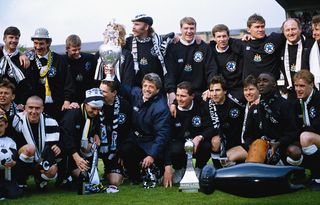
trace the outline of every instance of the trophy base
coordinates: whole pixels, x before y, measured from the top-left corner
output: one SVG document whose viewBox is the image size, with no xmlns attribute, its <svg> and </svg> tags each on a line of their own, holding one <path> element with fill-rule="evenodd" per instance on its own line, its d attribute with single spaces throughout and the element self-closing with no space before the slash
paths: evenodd
<svg viewBox="0 0 320 205">
<path fill-rule="evenodd" d="M 185 174 L 180 183 L 179 191 L 182 192 L 198 192 L 199 188 L 200 188 L 199 183 L 199 181 L 196 175 L 194 169 L 193 171 L 187 170 L 185 173 Z"/>
</svg>

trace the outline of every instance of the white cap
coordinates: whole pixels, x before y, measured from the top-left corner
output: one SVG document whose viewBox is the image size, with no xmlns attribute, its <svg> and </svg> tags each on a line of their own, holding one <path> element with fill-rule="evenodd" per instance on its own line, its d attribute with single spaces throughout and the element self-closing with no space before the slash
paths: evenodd
<svg viewBox="0 0 320 205">
<path fill-rule="evenodd" d="M 34 35 L 31 37 L 31 40 L 38 39 L 51 39 L 51 37 L 49 37 L 49 33 L 47 29 L 43 28 L 37 28 L 35 31 Z"/>
</svg>

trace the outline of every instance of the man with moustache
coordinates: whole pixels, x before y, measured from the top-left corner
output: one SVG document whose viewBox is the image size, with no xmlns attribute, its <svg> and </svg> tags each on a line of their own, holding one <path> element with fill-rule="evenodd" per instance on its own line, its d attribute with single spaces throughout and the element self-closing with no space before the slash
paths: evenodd
<svg viewBox="0 0 320 205">
<path fill-rule="evenodd" d="M 175 98 L 175 93 L 177 85 L 181 82 L 186 81 L 191 82 L 195 90 L 196 95 L 200 95 L 207 89 L 207 85 L 212 77 L 217 73 L 217 66 L 215 60 L 209 47 L 203 40 L 200 44 L 197 44 L 195 36 L 196 32 L 196 21 L 191 17 L 185 17 L 180 20 L 180 25 L 181 37 L 178 43 L 174 44 L 170 44 L 168 48 L 166 58 L 166 62 L 168 70 L 168 74 L 165 78 L 165 88 L 167 93 L 169 97 L 169 103 L 171 104 Z"/>
<path fill-rule="evenodd" d="M 31 39 L 33 41 L 34 47 L 35 52 L 28 52 L 29 57 L 31 61 L 32 71 L 32 86 L 34 90 L 33 92 L 44 100 L 44 112 L 48 114 L 52 117 L 59 121 L 61 119 L 63 110 L 68 109 L 73 99 L 74 91 L 74 85 L 70 71 L 67 67 L 65 62 L 61 55 L 51 51 L 50 47 L 52 40 L 47 29 L 43 28 L 38 28 L 35 32 Z"/>
<path fill-rule="evenodd" d="M 306 47 L 306 38 L 301 34 L 302 30 L 301 29 L 301 25 L 299 20 L 294 18 L 289 18 L 283 22 L 282 27 L 282 31 L 287 40 L 285 45 L 282 50 L 281 55 L 281 72 L 283 73 L 285 81 L 285 86 L 288 90 L 289 98 L 295 98 L 295 95 L 293 83 L 293 78 L 294 74 L 302 69 L 308 69 L 309 67 L 307 56 L 308 50 Z"/>
<path fill-rule="evenodd" d="M 135 76 L 134 85 L 140 87 L 143 78 L 145 74 L 150 73 L 157 73 L 161 78 L 163 82 L 164 76 L 167 72 L 164 58 L 168 44 L 171 42 L 174 36 L 174 33 L 170 33 L 164 36 L 160 36 L 156 33 L 152 27 L 153 23 L 153 18 L 145 14 L 141 14 L 136 16 L 132 19 L 133 25 L 133 30 L 132 28 L 133 36 L 127 37 L 124 48 L 131 51 L 133 58 L 134 64 Z"/>
</svg>

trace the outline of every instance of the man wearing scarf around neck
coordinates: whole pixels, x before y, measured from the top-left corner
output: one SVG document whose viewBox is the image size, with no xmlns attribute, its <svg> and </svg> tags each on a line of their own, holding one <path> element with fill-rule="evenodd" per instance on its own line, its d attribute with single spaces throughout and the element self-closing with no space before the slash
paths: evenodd
<svg viewBox="0 0 320 205">
<path fill-rule="evenodd" d="M 142 89 L 138 87 L 132 87 L 132 88 L 121 86 L 121 94 L 128 96 L 129 101 L 133 107 L 132 116 L 132 129 L 129 134 L 129 135 L 120 146 L 120 157 L 124 160 L 124 164 L 128 171 L 129 179 L 134 183 L 141 183 L 141 176 L 140 170 L 147 170 L 156 167 L 163 171 L 165 148 L 166 147 L 170 136 L 171 126 L 170 115 L 165 96 L 160 92 L 162 85 L 161 77 L 154 73 L 149 73 L 144 76 L 142 83 Z M 158 179 L 153 179 L 150 181 L 143 181 L 146 182 L 153 182 L 145 184 L 145 188 L 155 187 Z"/>
<path fill-rule="evenodd" d="M 162 83 L 167 72 L 167 69 L 165 64 L 164 57 L 166 54 L 166 48 L 171 42 L 174 37 L 174 33 L 170 33 L 164 36 L 160 36 L 156 33 L 152 27 L 153 23 L 153 18 L 145 14 L 141 14 L 136 16 L 132 19 L 133 25 L 133 30 L 132 28 L 133 36 L 127 37 L 124 48 L 131 51 L 133 57 L 135 74 L 134 85 L 140 87 L 143 78 L 145 74 L 150 73 L 155 73 L 161 77 Z"/>
<path fill-rule="evenodd" d="M 104 179 L 109 182 L 109 186 L 107 190 L 108 193 L 114 193 L 119 191 L 118 186 L 122 183 L 123 179 L 123 169 L 119 155 L 118 150 L 122 143 L 124 139 L 126 139 L 129 133 L 131 125 L 131 119 L 132 109 L 130 104 L 124 99 L 118 95 L 119 87 L 120 84 L 116 81 L 102 81 L 100 85 L 100 89 L 104 97 L 105 104 L 99 114 L 100 120 L 100 133 L 101 145 L 99 148 L 99 157 L 102 158 L 104 165 Z"/>
<path fill-rule="evenodd" d="M 20 62 L 21 55 L 18 49 L 19 39 L 21 34 L 19 29 L 15 27 L 11 26 L 4 31 L 4 35 L 3 40 L 5 43 L 4 47 L 0 51 L 0 83 L 5 78 L 9 79 L 16 87 L 16 91 L 15 103 L 24 105 L 26 100 L 31 94 L 32 90 L 31 89 L 30 81 L 29 77 L 30 69 L 24 69 Z"/>
<path fill-rule="evenodd" d="M 281 57 L 281 71 L 284 76 L 285 84 L 284 86 L 288 89 L 289 93 L 289 98 L 296 98 L 294 90 L 293 79 L 294 74 L 303 69 L 309 69 L 308 59 L 307 58 L 308 48 L 306 48 L 306 37 L 302 35 L 301 25 L 299 20 L 294 18 L 289 18 L 283 22 L 282 27 L 282 31 L 286 39 L 286 45 L 282 48 Z"/>
<path fill-rule="evenodd" d="M 211 50 L 207 44 L 202 41 L 199 45 L 196 41 L 195 35 L 196 33 L 196 21 L 191 17 L 185 17 L 180 20 L 180 25 L 181 37 L 178 43 L 174 44 L 170 44 L 168 48 L 166 57 L 166 61 L 168 72 L 167 76 L 165 78 L 165 89 L 168 95 L 169 104 L 171 104 L 175 98 L 175 93 L 177 85 L 181 82 L 186 81 L 191 82 L 194 87 L 197 96 L 201 95 L 207 88 L 207 85 L 212 77 L 217 73 L 217 65 Z"/>
<path fill-rule="evenodd" d="M 300 165 L 303 158 L 302 165 L 307 168 L 311 170 L 311 176 L 312 180 L 310 185 L 311 189 L 316 191 L 320 191 L 320 153 L 319 149 L 320 145 L 320 95 L 318 91 L 314 88 L 314 75 L 307 70 L 302 70 L 294 75 L 294 84 L 297 97 L 297 104 L 296 108 L 299 120 L 300 143 L 302 149 L 303 157 L 301 157 L 301 151 L 298 159 L 291 159 L 296 165 Z"/>
<path fill-rule="evenodd" d="M 29 51 L 27 55 L 31 61 L 32 71 L 31 75 L 33 92 L 44 100 L 44 112 L 48 114 L 52 117 L 59 121 L 62 116 L 62 111 L 69 108 L 74 96 L 75 89 L 72 77 L 70 71 L 61 55 L 51 51 L 50 47 L 52 40 L 47 29 L 43 28 L 38 28 L 35 32 L 31 39 L 34 45 L 34 52 Z"/>
<path fill-rule="evenodd" d="M 102 94 L 99 88 L 93 88 L 86 91 L 86 97 L 84 101 L 79 108 L 72 109 L 66 111 L 62 119 L 60 124 L 61 128 L 61 135 L 63 147 L 65 154 L 69 156 L 68 166 L 70 170 L 64 170 L 70 174 L 75 177 L 79 177 L 81 172 L 85 172 L 89 170 L 91 166 L 89 160 L 92 156 L 91 147 L 94 142 L 98 147 L 100 144 L 100 140 L 98 135 L 99 131 L 99 113 L 102 108 L 104 103 L 104 99 Z"/>
<path fill-rule="evenodd" d="M 320 15 L 319 15 L 312 17 L 312 33 L 314 41 L 312 41 L 312 45 L 310 47 L 309 62 L 310 68 L 310 72 L 314 75 L 315 81 L 314 83 L 316 88 L 319 90 L 320 86 Z"/>
<path fill-rule="evenodd" d="M 287 156 L 295 159 L 295 150 L 292 144 L 298 140 L 298 132 L 296 124 L 294 108 L 292 103 L 281 97 L 279 91 L 278 93 L 275 77 L 270 73 L 261 73 L 258 78 L 257 82 L 258 89 L 261 95 L 259 104 L 255 105 L 252 105 L 247 116 L 245 131 L 243 136 L 244 142 L 244 148 L 248 151 L 250 146 L 255 140 L 260 138 L 268 140 L 270 145 L 270 150 L 265 163 L 274 165 L 283 162 L 281 163 L 287 164 Z"/>
<path fill-rule="evenodd" d="M 14 135 L 14 139 L 17 144 L 19 158 L 16 166 L 13 171 L 14 175 L 17 179 L 18 184 L 25 189 L 28 176 L 30 175 L 34 175 L 37 188 L 40 190 L 45 190 L 47 186 L 48 181 L 53 180 L 57 177 L 57 172 L 58 170 L 56 158 L 62 152 L 59 144 L 60 134 L 58 123 L 54 119 L 43 113 L 43 100 L 37 96 L 32 96 L 27 99 L 24 111 L 16 114 L 13 120 L 12 125 L 18 134 Z"/>
</svg>

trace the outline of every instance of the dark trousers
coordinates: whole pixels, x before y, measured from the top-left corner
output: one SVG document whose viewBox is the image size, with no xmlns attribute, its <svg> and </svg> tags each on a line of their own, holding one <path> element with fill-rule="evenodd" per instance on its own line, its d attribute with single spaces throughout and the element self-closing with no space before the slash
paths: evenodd
<svg viewBox="0 0 320 205">
<path fill-rule="evenodd" d="M 133 181 L 141 181 L 141 177 L 140 170 L 141 172 L 141 167 L 140 163 L 142 162 L 144 158 L 148 156 L 148 154 L 134 142 L 132 141 L 127 141 L 122 144 L 119 150 L 120 150 L 120 156 L 124 161 L 124 165 L 128 172 L 129 178 Z M 159 159 L 154 159 L 154 164 L 161 170 L 163 170 L 163 160 Z"/>
<path fill-rule="evenodd" d="M 173 140 L 170 144 L 170 148 L 169 153 L 170 151 L 170 157 L 172 161 L 172 164 L 174 169 L 178 169 L 185 168 L 187 163 L 187 156 L 185 151 L 184 148 L 185 141 L 183 140 Z M 207 163 L 207 162 L 210 158 L 210 154 L 211 146 L 210 142 L 209 142 L 205 140 L 200 143 L 196 153 L 192 156 L 196 159 L 196 163 L 195 167 L 202 169 Z"/>
</svg>

